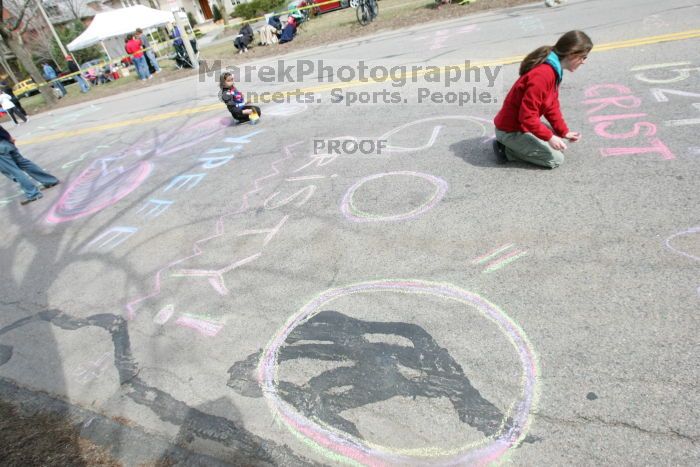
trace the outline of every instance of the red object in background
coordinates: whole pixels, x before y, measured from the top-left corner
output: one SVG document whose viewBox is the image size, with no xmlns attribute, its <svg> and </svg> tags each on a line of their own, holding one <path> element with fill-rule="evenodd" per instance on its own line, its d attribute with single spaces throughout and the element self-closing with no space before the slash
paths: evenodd
<svg viewBox="0 0 700 467">
<path fill-rule="evenodd" d="M 321 13 L 325 13 L 331 11 L 342 8 L 342 5 L 340 1 L 335 2 L 324 5 L 319 5 L 319 9 Z M 325 0 L 317 0 L 316 2 L 317 4 L 321 3 L 325 3 Z"/>
<path fill-rule="evenodd" d="M 309 0 L 308 4 L 314 3 L 318 5 L 318 9 L 321 14 L 339 9 L 344 8 L 340 0 L 330 3 L 324 5 L 320 5 L 328 0 Z M 349 0 L 348 3 L 349 5 Z"/>
</svg>

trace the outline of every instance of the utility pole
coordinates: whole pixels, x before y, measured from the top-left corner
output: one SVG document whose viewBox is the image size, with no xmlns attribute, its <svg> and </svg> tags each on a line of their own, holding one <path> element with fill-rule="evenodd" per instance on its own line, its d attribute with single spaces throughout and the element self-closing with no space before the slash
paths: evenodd
<svg viewBox="0 0 700 467">
<path fill-rule="evenodd" d="M 189 36 L 183 21 L 183 15 L 185 20 L 187 17 L 184 12 L 178 11 L 173 11 L 174 18 L 177 26 L 180 31 L 180 37 L 182 40 L 189 58 L 192 65 L 195 70 L 199 68 L 199 64 L 196 56 L 193 50 L 191 45 Z"/>
<path fill-rule="evenodd" d="M 36 0 L 39 9 L 49 28 L 60 48 L 62 52 L 64 57 L 68 56 L 69 54 L 63 45 L 53 26 L 46 13 L 43 6 L 42 0 Z"/>
</svg>

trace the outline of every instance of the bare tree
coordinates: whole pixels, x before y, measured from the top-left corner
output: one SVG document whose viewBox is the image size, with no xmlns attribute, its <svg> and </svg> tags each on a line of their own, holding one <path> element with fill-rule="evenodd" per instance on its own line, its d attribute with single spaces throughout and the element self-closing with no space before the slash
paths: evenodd
<svg viewBox="0 0 700 467">
<path fill-rule="evenodd" d="M 41 60 L 51 60 L 59 66 L 59 57 L 55 56 L 56 51 L 54 38 L 50 31 L 46 28 L 46 24 L 43 17 L 38 14 L 25 19 L 28 23 L 28 32 L 23 36 L 24 43 L 24 47 L 28 48 L 33 58 L 37 58 Z"/>
<path fill-rule="evenodd" d="M 62 0 L 63 4 L 65 5 L 66 9 L 70 14 L 75 21 L 80 21 L 82 17 L 86 14 L 87 5 L 97 0 Z"/>
<path fill-rule="evenodd" d="M 39 85 L 40 92 L 45 101 L 48 105 L 52 105 L 56 103 L 56 98 L 50 86 L 47 86 L 42 74 L 34 63 L 30 52 L 24 42 L 23 36 L 31 23 L 30 19 L 34 16 L 35 10 L 29 6 L 35 0 L 14 0 L 6 3 L 0 0 L 0 17 L 2 20 L 0 23 L 0 36 L 35 82 Z M 9 14 L 7 20 L 4 19 L 6 10 Z"/>
<path fill-rule="evenodd" d="M 228 25 L 229 21 L 228 17 L 228 13 L 224 5 L 224 1 L 222 0 L 216 0 L 218 5 L 218 7 L 222 16 L 223 21 L 224 25 Z"/>
</svg>

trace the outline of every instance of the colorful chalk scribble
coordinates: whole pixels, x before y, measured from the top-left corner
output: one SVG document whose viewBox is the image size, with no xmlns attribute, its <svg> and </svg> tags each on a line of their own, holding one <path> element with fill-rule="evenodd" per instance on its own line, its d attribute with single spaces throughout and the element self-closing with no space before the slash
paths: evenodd
<svg viewBox="0 0 700 467">
<path fill-rule="evenodd" d="M 74 220 L 91 215 L 115 204 L 135 190 L 148 178 L 155 166 L 149 159 L 156 157 L 164 157 L 196 145 L 210 138 L 215 134 L 224 130 L 228 125 L 217 118 L 202 121 L 188 127 L 189 131 L 194 131 L 197 136 L 192 137 L 190 132 L 176 130 L 164 133 L 143 141 L 133 146 L 93 161 L 68 187 L 57 202 L 51 208 L 46 218 L 48 223 L 60 223 Z"/>
</svg>

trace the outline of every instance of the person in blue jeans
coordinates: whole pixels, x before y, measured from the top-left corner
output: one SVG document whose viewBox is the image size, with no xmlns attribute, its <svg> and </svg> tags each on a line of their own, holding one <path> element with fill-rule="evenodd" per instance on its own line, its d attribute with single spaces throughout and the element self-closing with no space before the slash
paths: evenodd
<svg viewBox="0 0 700 467">
<path fill-rule="evenodd" d="M 67 62 L 68 68 L 71 74 L 76 72 L 75 79 L 79 84 L 82 93 L 86 93 L 90 88 L 87 82 L 82 75 L 79 67 L 70 55 L 65 56 Z"/>
<path fill-rule="evenodd" d="M 148 68 L 142 47 L 142 43 L 139 39 L 135 38 L 133 34 L 129 34 L 126 38 L 125 51 L 131 56 L 139 76 L 141 80 L 151 79 L 152 77 Z"/>
<path fill-rule="evenodd" d="M 141 41 L 142 46 L 145 50 L 145 55 L 152 68 L 154 69 L 154 73 L 159 73 L 161 70 L 156 58 L 155 54 L 146 35 L 144 35 L 142 29 L 137 28 L 135 32 L 135 38 Z"/>
<path fill-rule="evenodd" d="M 21 201 L 22 205 L 38 200 L 43 196 L 33 180 L 35 180 L 41 184 L 41 189 L 48 189 L 61 183 L 56 177 L 46 172 L 34 163 L 21 155 L 18 149 L 15 145 L 15 139 L 0 125 L 0 172 L 11 180 L 19 184 L 25 195 L 25 199 Z"/>
<path fill-rule="evenodd" d="M 57 78 L 56 72 L 50 64 L 44 62 L 43 67 L 43 75 L 46 80 L 49 81 L 53 80 Z M 60 98 L 64 96 L 68 93 L 60 80 L 56 80 L 51 83 L 51 86 L 55 89 L 59 90 L 61 94 Z"/>
</svg>

